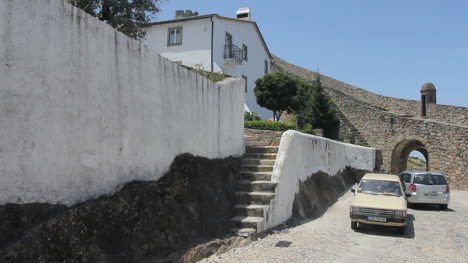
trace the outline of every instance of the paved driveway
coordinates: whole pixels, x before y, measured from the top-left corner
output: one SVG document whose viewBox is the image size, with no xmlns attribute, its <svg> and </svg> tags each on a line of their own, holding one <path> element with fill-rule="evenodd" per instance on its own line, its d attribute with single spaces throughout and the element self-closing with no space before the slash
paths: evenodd
<svg viewBox="0 0 468 263">
<path fill-rule="evenodd" d="M 200 262 L 246 263 L 313 262 L 468 262 L 468 191 L 451 191 L 451 202 L 447 211 L 440 211 L 437 206 L 419 206 L 408 210 L 410 220 L 407 232 L 404 236 L 399 235 L 396 230 L 378 226 L 367 226 L 355 232 L 350 229 L 349 212 L 349 205 L 352 199 L 352 193 L 346 194 L 320 218 L 270 235 L 243 248 L 237 248 L 221 255 L 215 255 Z M 283 247 L 276 246 L 281 241 L 286 241 L 280 243 Z"/>
</svg>

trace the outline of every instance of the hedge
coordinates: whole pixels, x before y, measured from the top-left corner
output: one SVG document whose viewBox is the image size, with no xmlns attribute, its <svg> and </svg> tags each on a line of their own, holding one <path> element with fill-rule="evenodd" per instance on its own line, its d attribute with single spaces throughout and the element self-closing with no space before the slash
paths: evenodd
<svg viewBox="0 0 468 263">
<path fill-rule="evenodd" d="M 294 123 L 288 122 L 267 121 L 245 121 L 244 123 L 244 127 L 247 128 L 261 130 L 268 130 L 279 131 L 294 130 L 296 127 Z"/>
</svg>

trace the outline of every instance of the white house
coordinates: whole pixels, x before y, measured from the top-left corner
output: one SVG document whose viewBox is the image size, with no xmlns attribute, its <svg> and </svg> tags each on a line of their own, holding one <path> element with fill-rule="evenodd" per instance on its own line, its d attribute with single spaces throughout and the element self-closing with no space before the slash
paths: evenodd
<svg viewBox="0 0 468 263">
<path fill-rule="evenodd" d="M 272 112 L 257 105 L 253 90 L 255 86 L 255 80 L 262 76 L 270 71 L 271 54 L 256 23 L 251 20 L 251 14 L 249 8 L 240 8 L 236 14 L 236 18 L 225 17 L 216 14 L 200 15 L 189 10 L 185 11 L 181 10 L 176 11 L 175 19 L 153 23 L 146 28 L 145 44 L 165 57 L 171 60 L 193 68 L 244 78 L 246 82 L 246 103 L 249 109 L 256 112 L 264 119 L 272 117 Z"/>
</svg>

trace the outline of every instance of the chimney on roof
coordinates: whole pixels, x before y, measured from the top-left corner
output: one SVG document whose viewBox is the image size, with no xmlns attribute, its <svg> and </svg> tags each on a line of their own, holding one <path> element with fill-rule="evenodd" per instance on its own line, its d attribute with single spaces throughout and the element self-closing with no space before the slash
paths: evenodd
<svg viewBox="0 0 468 263">
<path fill-rule="evenodd" d="M 190 10 L 176 10 L 175 13 L 175 19 L 183 18 L 187 17 L 198 16 L 198 12 L 193 12 Z"/>
<path fill-rule="evenodd" d="M 176 10 L 175 13 L 175 17 L 176 19 L 184 17 L 184 10 Z"/>
<path fill-rule="evenodd" d="M 239 8 L 236 13 L 237 20 L 238 19 L 247 20 L 251 20 L 251 13 L 249 8 Z"/>
</svg>

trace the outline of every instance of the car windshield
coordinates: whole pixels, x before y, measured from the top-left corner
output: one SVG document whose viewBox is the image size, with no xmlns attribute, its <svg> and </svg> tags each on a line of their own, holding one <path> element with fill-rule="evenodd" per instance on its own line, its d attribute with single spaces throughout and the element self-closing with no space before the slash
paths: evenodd
<svg viewBox="0 0 468 263">
<path fill-rule="evenodd" d="M 357 191 L 358 193 L 362 193 L 380 195 L 386 195 L 401 196 L 402 194 L 399 182 L 392 181 L 376 180 L 363 179 L 360 184 Z"/>
<path fill-rule="evenodd" d="M 414 182 L 415 184 L 432 185 L 445 185 L 447 184 L 443 176 L 442 175 L 430 174 L 416 174 L 414 177 Z"/>
</svg>

